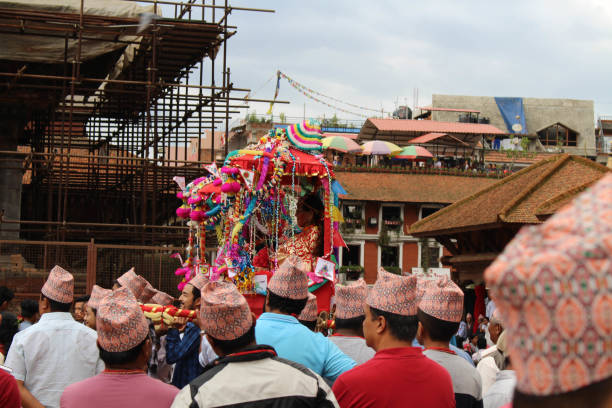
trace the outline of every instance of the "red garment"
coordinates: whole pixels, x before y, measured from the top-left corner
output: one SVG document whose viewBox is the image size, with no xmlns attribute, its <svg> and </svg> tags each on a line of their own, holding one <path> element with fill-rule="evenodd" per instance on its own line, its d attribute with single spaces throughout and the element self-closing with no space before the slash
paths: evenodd
<svg viewBox="0 0 612 408">
<path fill-rule="evenodd" d="M 333 385 L 333 391 L 341 408 L 380 407 L 388 408 L 401 407 L 407 408 L 412 407 L 445 408 L 455 407 L 455 398 L 451 378 L 446 369 L 423 354 L 420 348 L 411 347 L 387 349 L 380 351 L 370 360 L 341 375 Z"/>
<path fill-rule="evenodd" d="M 0 369 L 0 401 L 3 408 L 21 408 L 21 402 L 20 395 L 16 380 L 13 376 L 2 369 Z"/>
<path fill-rule="evenodd" d="M 480 322 L 478 322 L 478 316 L 486 314 L 484 301 L 485 297 L 485 287 L 483 283 L 479 285 L 475 286 L 474 291 L 475 289 L 475 301 L 473 315 L 474 322 L 472 331 L 474 335 L 477 332 Z"/>
</svg>

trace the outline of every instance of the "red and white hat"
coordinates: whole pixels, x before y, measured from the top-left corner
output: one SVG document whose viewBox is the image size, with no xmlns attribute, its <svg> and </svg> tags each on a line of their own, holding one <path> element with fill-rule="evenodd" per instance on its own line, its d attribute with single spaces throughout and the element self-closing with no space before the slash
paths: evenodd
<svg viewBox="0 0 612 408">
<path fill-rule="evenodd" d="M 41 290 L 41 293 L 47 298 L 62 303 L 72 303 L 74 296 L 74 280 L 73 275 L 56 264 L 52 269 L 46 281 Z"/>
<path fill-rule="evenodd" d="M 140 299 L 142 293 L 148 282 L 144 278 L 140 276 L 135 274 L 134 268 L 132 268 L 121 276 L 117 280 L 121 286 L 129 289 L 137 300 Z"/>
<path fill-rule="evenodd" d="M 89 300 L 87 304 L 90 308 L 97 310 L 99 306 L 102 299 L 112 293 L 113 290 L 105 289 L 97 285 L 94 285 L 91 292 Z"/>
<path fill-rule="evenodd" d="M 318 315 L 318 311 L 317 300 L 316 296 L 309 292 L 307 302 L 304 308 L 298 317 L 298 319 L 303 321 L 310 322 L 317 320 Z"/>
<path fill-rule="evenodd" d="M 608 175 L 540 226 L 524 227 L 485 272 L 485 279 L 507 332 L 507 346 L 517 377 L 517 389 L 525 394 L 543 396 L 563 394 L 612 377 L 612 175 Z"/>
<path fill-rule="evenodd" d="M 147 321 L 136 299 L 128 288 L 123 287 L 113 291 L 102 299 L 97 310 L 96 319 L 96 325 L 98 336 L 98 343 L 101 348 L 109 352 L 121 352 L 129 350 L 135 347 L 139 344 L 148 336 L 149 330 Z"/>
<path fill-rule="evenodd" d="M 349 319 L 359 317 L 365 314 L 363 307 L 366 301 L 367 291 L 367 285 L 363 279 L 359 279 L 356 283 L 347 286 L 339 284 L 337 284 L 335 288 L 335 295 L 336 307 L 335 318 L 342 319 Z"/>
<path fill-rule="evenodd" d="M 156 304 L 163 306 L 166 306 L 172 304 L 174 300 L 174 298 L 166 293 L 158 290 L 156 290 L 156 292 L 150 301 L 151 303 Z"/>
<path fill-rule="evenodd" d="M 156 291 L 154 287 L 144 278 L 141 278 L 145 280 L 146 284 L 144 288 L 142 290 L 137 299 L 139 302 L 145 304 L 150 302 L 152 298 L 156 293 Z"/>
<path fill-rule="evenodd" d="M 128 287 L 128 282 L 136 278 L 137 275 L 136 275 L 134 267 L 132 267 L 126 272 L 124 274 L 117 278 L 117 282 L 123 287 Z"/>
<path fill-rule="evenodd" d="M 418 276 L 417 278 L 416 299 L 417 304 L 420 303 L 420 302 L 429 286 L 433 285 L 435 281 L 435 280 L 423 278 L 423 277 Z"/>
<path fill-rule="evenodd" d="M 273 275 L 268 284 L 268 289 L 276 295 L 284 298 L 295 299 L 306 299 L 308 296 L 308 278 L 306 273 L 301 268 L 302 263 L 298 257 L 294 255 L 290 255 L 283 263 L 279 269 Z"/>
<path fill-rule="evenodd" d="M 434 281 L 429 284 L 422 297 L 418 306 L 421 311 L 431 316 L 441 320 L 452 322 L 460 322 L 462 317 L 464 294 L 458 286 L 448 278 L 444 278 Z"/>
<path fill-rule="evenodd" d="M 205 284 L 209 283 L 209 278 L 204 275 L 204 274 L 200 273 L 196 273 L 187 283 L 192 285 L 193 286 L 197 289 L 201 291 Z"/>
<path fill-rule="evenodd" d="M 367 296 L 366 302 L 369 306 L 382 311 L 405 316 L 413 316 L 417 314 L 416 291 L 416 277 L 412 276 L 403 276 L 390 273 L 380 267 L 378 273 L 377 280 Z"/>
<path fill-rule="evenodd" d="M 219 281 L 209 283 L 203 287 L 201 295 L 201 306 L 200 311 L 202 324 L 205 332 L 215 339 L 222 340 L 233 340 L 242 336 L 250 330 L 253 325 L 253 318 L 247 302 L 243 295 L 238 290 L 234 284 L 227 282 Z"/>
</svg>

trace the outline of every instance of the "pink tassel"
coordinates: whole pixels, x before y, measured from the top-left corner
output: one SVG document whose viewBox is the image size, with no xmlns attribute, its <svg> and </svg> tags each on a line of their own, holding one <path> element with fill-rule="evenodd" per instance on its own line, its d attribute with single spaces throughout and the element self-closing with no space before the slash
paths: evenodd
<svg viewBox="0 0 612 408">
<path fill-rule="evenodd" d="M 189 217 L 194 221 L 199 222 L 205 219 L 206 217 L 205 212 L 200 210 L 192 210 L 190 213 Z"/>
<path fill-rule="evenodd" d="M 182 291 L 186 284 L 186 282 L 180 282 L 177 287 L 179 291 L 183 292 Z"/>
<path fill-rule="evenodd" d="M 189 218 L 190 212 L 191 212 L 190 208 L 184 207 L 180 207 L 176 209 L 176 215 L 180 218 L 185 219 Z"/>
</svg>

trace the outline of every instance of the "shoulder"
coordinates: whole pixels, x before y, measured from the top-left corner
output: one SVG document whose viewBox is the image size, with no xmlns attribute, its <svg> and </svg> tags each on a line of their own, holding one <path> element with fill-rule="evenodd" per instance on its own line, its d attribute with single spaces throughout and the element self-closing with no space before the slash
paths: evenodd
<svg viewBox="0 0 612 408">
<path fill-rule="evenodd" d="M 97 375 L 78 382 L 69 385 L 64 389 L 63 396 L 70 396 L 90 389 L 90 387 L 101 381 L 101 374 Z"/>
</svg>

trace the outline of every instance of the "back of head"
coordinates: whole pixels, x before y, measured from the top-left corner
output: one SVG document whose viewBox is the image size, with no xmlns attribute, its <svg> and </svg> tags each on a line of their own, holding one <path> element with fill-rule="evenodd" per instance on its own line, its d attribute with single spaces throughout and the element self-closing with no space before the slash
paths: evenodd
<svg viewBox="0 0 612 408">
<path fill-rule="evenodd" d="M 349 330 L 358 331 L 362 331 L 362 324 L 365 316 L 364 305 L 366 301 L 367 293 L 367 285 L 363 279 L 359 279 L 356 283 L 348 286 L 337 284 L 335 290 L 336 308 L 334 317 L 336 329 L 341 330 L 345 329 Z"/>
<path fill-rule="evenodd" d="M 366 300 L 370 313 L 376 318 L 381 316 L 385 318 L 387 326 L 389 329 L 389 334 L 397 340 L 408 343 L 413 342 L 417 329 L 417 319 L 416 315 L 417 311 L 416 298 L 416 278 L 412 276 L 402 276 L 393 274 L 388 272 L 381 267 L 379 269 L 377 281 L 369 292 Z"/>
<path fill-rule="evenodd" d="M 21 316 L 25 318 L 31 318 L 35 316 L 39 311 L 39 306 L 37 301 L 32 299 L 24 299 L 23 301 L 22 299 L 20 306 L 21 312 Z"/>
<path fill-rule="evenodd" d="M 0 286 L 0 306 L 2 306 L 4 302 L 10 302 L 14 297 L 14 292 L 8 288 L 4 286 Z"/>
<path fill-rule="evenodd" d="M 307 302 L 305 306 L 298 317 L 299 322 L 308 322 L 307 326 L 313 331 L 316 324 L 318 315 L 318 311 L 317 298 L 311 293 L 308 294 Z"/>
<path fill-rule="evenodd" d="M 255 323 L 247 301 L 234 284 L 226 282 L 210 282 L 202 288 L 200 315 L 204 331 L 212 340 L 212 346 L 221 351 L 224 355 L 234 353 L 255 342 Z"/>
<path fill-rule="evenodd" d="M 418 316 L 419 320 L 426 331 L 426 334 L 431 340 L 448 343 L 452 337 L 457 332 L 463 313 L 463 305 L 464 295 L 460 288 L 453 282 L 450 279 L 444 278 L 429 284 L 423 294 L 418 307 Z"/>
<path fill-rule="evenodd" d="M 147 340 L 149 332 L 148 323 L 141 310 L 136 299 L 129 289 L 122 287 L 105 296 L 99 304 L 96 316 L 96 328 L 98 335 L 98 346 L 100 350 L 100 358 L 109 366 L 125 365 L 136 361 L 140 354 L 143 345 Z"/>
<path fill-rule="evenodd" d="M 69 312 L 74 298 L 74 278 L 70 273 L 59 266 L 57 264 L 51 271 L 46 281 L 41 290 L 42 295 L 49 301 L 50 309 L 53 312 Z"/>
<path fill-rule="evenodd" d="M 18 331 L 18 318 L 14 313 L 6 311 L 0 312 L 1 317 L 0 330 L 0 344 L 4 346 L 5 355 L 10 347 L 14 336 Z"/>
<path fill-rule="evenodd" d="M 270 280 L 267 287 L 268 291 L 268 305 L 272 310 L 276 309 L 286 314 L 298 316 L 306 305 L 308 294 L 308 279 L 305 271 L 301 270 L 301 262 L 297 256 L 291 255 L 286 259 L 278 270 L 274 274 Z"/>
<path fill-rule="evenodd" d="M 507 331 L 507 346 L 517 377 L 517 396 L 514 402 L 514 408 L 536 406 L 540 408 L 549 406 L 566 407 L 569 401 L 575 406 L 597 407 L 603 401 L 612 399 L 612 348 L 608 346 L 612 341 L 612 298 L 611 289 L 606 280 L 612 273 L 612 175 L 609 174 L 542 225 L 523 228 L 485 272 L 485 279 Z"/>
</svg>

